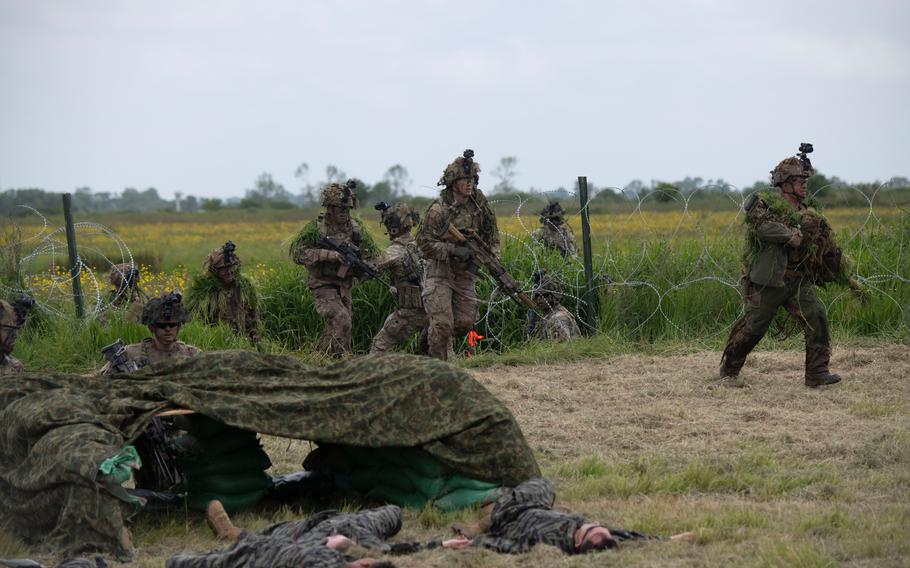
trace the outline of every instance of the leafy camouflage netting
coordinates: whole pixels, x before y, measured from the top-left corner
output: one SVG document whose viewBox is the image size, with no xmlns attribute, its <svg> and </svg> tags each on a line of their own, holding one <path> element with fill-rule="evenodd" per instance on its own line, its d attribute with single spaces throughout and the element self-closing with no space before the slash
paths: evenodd
<svg viewBox="0 0 910 568">
<path fill-rule="evenodd" d="M 321 368 L 308 367 L 294 358 L 237 351 L 211 352 L 131 375 L 88 378 L 76 375 L 29 373 L 0 380 L 0 523 L 19 536 L 62 552 L 93 548 L 116 551 L 124 517 L 133 511 L 95 482 L 99 463 L 114 455 L 141 433 L 156 413 L 177 407 L 190 409 L 234 426 L 265 434 L 337 444 L 373 447 L 420 447 L 459 474 L 475 479 L 512 486 L 540 473 L 537 465 L 511 413 L 491 394 L 465 372 L 440 361 L 402 354 L 369 355 Z"/>
</svg>

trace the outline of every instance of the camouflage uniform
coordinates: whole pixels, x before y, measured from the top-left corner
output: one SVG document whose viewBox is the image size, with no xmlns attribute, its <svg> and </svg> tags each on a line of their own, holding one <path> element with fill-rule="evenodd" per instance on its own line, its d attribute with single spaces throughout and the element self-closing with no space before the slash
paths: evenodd
<svg viewBox="0 0 910 568">
<path fill-rule="evenodd" d="M 420 251 L 427 262 L 426 277 L 423 294 L 423 303 L 430 319 L 428 336 L 430 355 L 443 360 L 447 359 L 453 336 L 463 336 L 472 328 L 478 316 L 480 302 L 475 291 L 476 272 L 469 261 L 455 256 L 457 246 L 443 238 L 446 229 L 450 224 L 459 230 L 468 229 L 474 230 L 490 247 L 497 257 L 500 245 L 496 217 L 482 192 L 476 188 L 480 170 L 478 164 L 470 157 L 459 157 L 447 167 L 438 183 L 444 187 L 439 198 L 431 203 L 417 233 L 417 243 Z M 474 194 L 461 204 L 455 204 L 454 185 L 457 179 L 472 178 L 475 182 Z"/>
<path fill-rule="evenodd" d="M 338 253 L 321 245 L 319 240 L 328 236 L 337 242 L 350 244 L 360 250 L 363 261 L 371 258 L 375 251 L 375 245 L 359 219 L 352 218 L 343 224 L 333 224 L 323 212 L 318 219 L 309 223 L 293 240 L 290 251 L 293 261 L 306 267 L 308 271 L 307 285 L 312 294 L 316 310 L 326 321 L 325 327 L 316 347 L 318 351 L 338 355 L 352 352 L 351 338 L 353 309 L 352 288 L 359 271 L 345 264 Z M 357 199 L 352 190 L 353 184 L 349 181 L 347 185 L 331 184 L 322 189 L 322 203 L 323 207 L 339 206 L 351 209 L 357 207 Z"/>
<path fill-rule="evenodd" d="M 421 281 L 423 277 L 423 263 L 418 251 L 415 238 L 410 233 L 410 229 L 420 218 L 408 205 L 400 203 L 382 212 L 383 222 L 389 231 L 400 231 L 383 254 L 376 266 L 377 270 L 386 270 L 390 273 L 398 304 L 397 309 L 387 317 L 382 328 L 373 339 L 370 353 L 389 352 L 417 331 L 427 326 L 428 320 L 421 297 Z"/>
<path fill-rule="evenodd" d="M 251 341 L 255 342 L 259 341 L 261 320 L 258 304 L 258 295 L 251 281 L 240 273 L 241 260 L 233 251 L 235 246 L 229 241 L 222 247 L 213 249 L 206 258 L 203 267 L 204 272 L 193 280 L 187 293 L 186 300 L 187 307 L 207 324 L 215 324 L 222 322 L 230 326 L 235 333 L 248 336 Z M 227 270 L 232 270 L 233 281 L 226 282 L 218 273 Z"/>
<path fill-rule="evenodd" d="M 24 371 L 24 366 L 19 360 L 11 356 L 15 343 L 18 330 L 24 324 L 27 313 L 35 301 L 27 296 L 23 296 L 11 303 L 0 300 L 0 376 L 20 373 Z"/>
<path fill-rule="evenodd" d="M 822 216 L 802 203 L 795 207 L 778 193 L 761 193 L 747 204 L 748 236 L 751 256 L 743 282 L 743 298 L 746 304 L 746 312 L 734 325 L 723 353 L 720 373 L 722 377 L 737 377 L 748 355 L 766 333 L 773 319 L 781 307 L 785 308 L 804 330 L 806 350 L 805 367 L 806 385 L 813 386 L 835 382 L 840 378 L 828 372 L 831 352 L 828 320 L 824 307 L 817 298 L 814 284 L 841 278 L 844 273 L 840 264 L 843 259 Z M 776 187 L 794 177 L 810 177 L 814 171 L 792 156 L 781 162 L 772 172 L 772 181 Z M 836 253 L 836 265 L 826 276 L 820 268 L 831 265 L 828 253 Z M 799 242 L 792 239 L 797 232 L 803 236 Z"/>
<path fill-rule="evenodd" d="M 565 222 L 564 217 L 566 212 L 558 202 L 552 200 L 541 212 L 540 217 L 541 227 L 534 231 L 531 236 L 533 243 L 551 250 L 556 250 L 565 258 L 577 258 L 577 251 L 574 234 L 570 226 Z"/>
<path fill-rule="evenodd" d="M 526 481 L 502 494 L 495 502 L 491 516 L 491 524 L 488 530 L 472 540 L 472 545 L 481 546 L 502 553 L 515 554 L 525 552 L 537 544 L 547 544 L 558 548 L 567 554 L 575 554 L 580 552 L 575 545 L 575 532 L 587 522 L 579 513 L 567 513 L 553 510 L 556 495 L 552 483 L 547 479 L 538 477 Z M 614 528 L 608 529 L 616 540 L 649 538 L 639 533 Z"/>
<path fill-rule="evenodd" d="M 180 555 L 172 558 L 166 563 L 167 568 L 273 567 L 297 567 L 301 566 L 326 567 L 344 566 L 348 559 L 344 555 L 325 546 L 326 539 L 332 535 L 338 534 L 346 536 L 362 547 L 387 553 L 392 549 L 385 539 L 397 534 L 401 527 L 401 509 L 391 505 L 353 513 L 340 513 L 336 511 L 326 511 L 315 514 L 306 519 L 281 523 L 268 527 L 259 533 L 244 532 L 236 544 L 225 550 L 196 555 Z"/>
<path fill-rule="evenodd" d="M 536 288 L 532 299 L 541 309 L 540 321 L 533 320 L 530 331 L 536 333 L 540 340 L 560 342 L 569 340 L 581 336 L 581 332 L 573 315 L 564 307 L 560 303 L 560 299 L 563 293 L 563 286 L 558 280 L 544 275 Z"/>
<path fill-rule="evenodd" d="M 147 338 L 138 343 L 125 346 L 126 356 L 128 360 L 136 363 L 139 367 L 154 366 L 166 360 L 183 357 L 191 357 L 201 353 L 200 349 L 178 340 L 173 343 L 167 351 L 158 349 L 153 338 Z M 167 301 L 171 294 L 158 298 L 154 298 L 145 305 L 142 316 L 142 324 L 152 326 L 155 322 L 172 320 L 184 323 L 190 320 L 190 315 L 178 299 L 176 303 L 169 305 Z M 117 372 L 109 361 L 100 371 L 102 375 L 106 375 Z"/>
</svg>

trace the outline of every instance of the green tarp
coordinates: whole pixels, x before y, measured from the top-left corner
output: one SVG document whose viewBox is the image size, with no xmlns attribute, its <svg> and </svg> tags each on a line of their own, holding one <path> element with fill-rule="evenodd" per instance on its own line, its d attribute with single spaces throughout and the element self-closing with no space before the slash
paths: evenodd
<svg viewBox="0 0 910 568">
<path fill-rule="evenodd" d="M 494 396 L 462 370 L 437 360 L 401 354 L 370 355 L 315 369 L 291 357 L 240 351 L 211 352 L 131 375 L 90 378 L 74 375 L 33 373 L 3 378 L 0 385 L 0 519 L 12 533 L 58 551 L 74 552 L 87 547 L 117 552 L 118 540 L 127 506 L 95 482 L 99 464 L 115 455 L 140 434 L 157 412 L 184 407 L 244 430 L 330 444 L 369 447 L 420 447 L 454 472 L 468 478 L 511 486 L 539 474 L 539 469 L 513 416 Z"/>
</svg>

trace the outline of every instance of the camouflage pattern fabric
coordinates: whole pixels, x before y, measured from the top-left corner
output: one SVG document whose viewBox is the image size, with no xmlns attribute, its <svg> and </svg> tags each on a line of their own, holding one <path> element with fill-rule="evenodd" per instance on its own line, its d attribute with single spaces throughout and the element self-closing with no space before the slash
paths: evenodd
<svg viewBox="0 0 910 568">
<path fill-rule="evenodd" d="M 266 528 L 260 533 L 271 537 L 294 541 L 305 546 L 317 546 L 323 544 L 328 537 L 335 534 L 344 535 L 363 547 L 387 553 L 391 548 L 385 541 L 399 532 L 402 525 L 402 513 L 399 507 L 391 505 L 349 513 L 341 513 L 337 511 L 326 511 L 312 515 L 308 519 L 280 523 Z"/>
<path fill-rule="evenodd" d="M 347 565 L 347 559 L 339 552 L 322 545 L 304 546 L 291 540 L 251 534 L 247 534 L 228 549 L 198 554 L 181 554 L 171 557 L 165 564 L 166 568 L 341 568 Z"/>
<path fill-rule="evenodd" d="M 157 413 L 174 408 L 189 409 L 234 427 L 264 434 L 324 443 L 371 447 L 420 447 L 446 466 L 466 477 L 511 486 L 540 474 L 538 466 L 512 414 L 495 397 L 463 370 L 433 359 L 402 354 L 367 355 L 321 368 L 309 367 L 295 358 L 244 351 L 205 352 L 190 358 L 178 358 L 128 374 L 116 374 L 90 379 L 75 374 L 23 373 L 0 380 L 0 516 L 9 531 L 26 540 L 63 553 L 89 548 L 118 551 L 125 505 L 96 482 L 98 465 L 137 438 Z"/>
<path fill-rule="evenodd" d="M 24 365 L 17 359 L 9 355 L 3 355 L 0 359 L 0 376 L 18 373 L 24 372 Z"/>
<path fill-rule="evenodd" d="M 500 241 L 495 215 L 480 190 L 475 189 L 475 195 L 459 205 L 454 204 L 453 189 L 446 187 L 438 199 L 431 203 L 416 235 L 417 246 L 427 263 L 426 278 L 423 293 L 423 303 L 429 318 L 429 350 L 431 356 L 443 360 L 447 359 L 452 336 L 463 336 L 472 328 L 478 316 L 479 302 L 475 290 L 476 273 L 471 270 L 470 263 L 453 256 L 454 245 L 442 238 L 446 229 L 450 224 L 459 229 L 470 229 L 476 231 L 498 257 Z"/>
<path fill-rule="evenodd" d="M 539 337 L 542 341 L 554 341 L 556 342 L 567 341 L 581 336 L 581 332 L 575 319 L 571 313 L 562 305 L 558 305 L 552 311 L 542 316 L 541 320 L 537 325 L 537 329 Z"/>
<path fill-rule="evenodd" d="M 398 309 L 388 316 L 382 327 L 373 340 L 370 352 L 377 353 L 390 351 L 418 331 L 427 326 L 428 320 L 421 298 L 422 262 L 417 251 L 415 239 L 409 232 L 393 240 L 376 265 L 377 270 L 386 270 L 391 276 L 398 302 Z"/>
<path fill-rule="evenodd" d="M 550 223 L 545 223 L 543 227 L 537 229 L 531 234 L 532 242 L 536 245 L 541 246 L 547 249 L 556 251 L 566 258 L 577 258 L 577 253 L 576 240 L 570 225 L 564 224 L 557 226 Z"/>
<path fill-rule="evenodd" d="M 187 344 L 181 341 L 175 341 L 168 351 L 163 351 L 156 348 L 153 338 L 147 338 L 138 343 L 125 346 L 127 360 L 137 363 L 138 367 L 153 366 L 158 365 L 165 361 L 176 358 L 191 357 L 195 356 L 202 352 L 199 348 Z M 114 373 L 111 363 L 109 362 L 101 369 L 100 374 L 105 375 Z"/>
</svg>

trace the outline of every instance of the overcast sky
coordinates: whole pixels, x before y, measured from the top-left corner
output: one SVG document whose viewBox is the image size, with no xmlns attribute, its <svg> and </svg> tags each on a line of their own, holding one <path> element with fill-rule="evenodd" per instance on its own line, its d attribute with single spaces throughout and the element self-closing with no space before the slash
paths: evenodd
<svg viewBox="0 0 910 568">
<path fill-rule="evenodd" d="M 157 0 L 153 2 L 0 0 L 0 189 L 32 186 L 60 192 L 87 185 L 98 191 L 156 187 L 162 195 L 241 196 L 261 172 L 269 172 L 292 193 L 300 188 L 293 172 L 302 161 L 310 164 L 310 183 L 321 181 L 328 163 L 368 182 L 378 181 L 391 164 L 401 163 L 413 177 L 412 193 L 430 195 L 444 166 L 468 146 L 482 167 L 481 188 L 494 185 L 490 173 L 503 155 L 518 157 L 516 186 L 553 189 L 586 174 L 595 185 L 621 187 L 633 179 L 722 178 L 739 187 L 753 184 L 804 141 L 815 143 L 814 164 L 823 172 L 854 182 L 910 175 L 910 1 L 812 2 L 735 0 L 502 2 L 488 0 L 187 2 Z"/>
</svg>

